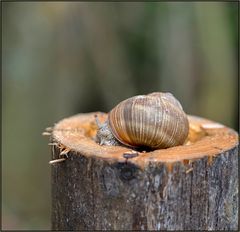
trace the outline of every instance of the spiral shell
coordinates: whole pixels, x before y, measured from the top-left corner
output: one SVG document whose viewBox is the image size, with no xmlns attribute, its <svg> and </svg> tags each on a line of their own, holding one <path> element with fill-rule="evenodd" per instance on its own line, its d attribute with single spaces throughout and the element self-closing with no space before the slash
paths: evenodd
<svg viewBox="0 0 240 232">
<path fill-rule="evenodd" d="M 109 124 L 112 132 L 116 139 L 118 140 L 123 144 L 133 147 L 148 147 L 153 149 L 166 148 L 183 144 L 187 137 L 189 128 L 187 116 L 184 112 L 180 103 L 171 93 L 156 92 L 146 95 L 139 95 L 125 100 L 121 102 L 109 112 Z"/>
</svg>

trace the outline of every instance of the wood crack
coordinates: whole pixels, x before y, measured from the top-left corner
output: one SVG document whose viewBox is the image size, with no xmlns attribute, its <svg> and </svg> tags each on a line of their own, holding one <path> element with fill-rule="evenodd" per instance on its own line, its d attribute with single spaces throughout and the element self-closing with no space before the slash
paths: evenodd
<svg viewBox="0 0 240 232">
<path fill-rule="evenodd" d="M 95 196 L 94 191 L 95 193 L 94 188 L 94 172 L 93 165 L 94 167 L 93 162 L 93 160 L 90 161 L 91 163 L 90 171 L 91 175 L 91 193 L 92 205 L 93 219 L 94 219 L 93 222 L 93 228 L 96 228 L 95 221 L 96 221 L 95 218 L 96 218 L 95 211 Z"/>
<path fill-rule="evenodd" d="M 190 206 L 190 213 L 189 211 L 190 215 L 189 214 L 190 217 L 190 223 L 192 223 L 192 197 L 193 193 L 192 195 L 193 188 L 192 185 L 193 186 L 192 182 L 193 178 L 193 172 L 191 172 L 190 184 L 191 188 L 190 186 L 190 200 L 189 198 L 190 202 L 189 204 Z"/>
</svg>

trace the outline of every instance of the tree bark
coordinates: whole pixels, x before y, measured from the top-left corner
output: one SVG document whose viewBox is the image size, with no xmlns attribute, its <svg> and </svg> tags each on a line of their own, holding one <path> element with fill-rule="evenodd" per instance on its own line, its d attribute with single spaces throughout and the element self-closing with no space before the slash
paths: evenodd
<svg viewBox="0 0 240 232">
<path fill-rule="evenodd" d="M 136 152 L 128 148 L 117 146 L 101 146 L 95 143 L 96 125 L 94 119 L 94 114 L 98 114 L 101 121 L 105 120 L 108 115 L 98 112 L 87 114 L 81 114 L 63 120 L 55 125 L 51 134 L 52 156 L 53 160 L 52 171 L 52 230 L 59 230 L 237 230 L 238 226 L 238 136 L 236 132 L 220 124 L 204 119 L 188 115 L 190 126 L 189 137 L 184 145 L 166 149 L 157 150 L 150 152 Z M 128 151 L 135 153 L 133 158 L 125 158 Z M 57 163 L 54 162 L 65 160 Z"/>
</svg>

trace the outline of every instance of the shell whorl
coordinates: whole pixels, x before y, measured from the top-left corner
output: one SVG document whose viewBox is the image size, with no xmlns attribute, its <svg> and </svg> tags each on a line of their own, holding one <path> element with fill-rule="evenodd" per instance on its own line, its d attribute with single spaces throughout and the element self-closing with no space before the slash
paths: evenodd
<svg viewBox="0 0 240 232">
<path fill-rule="evenodd" d="M 189 126 L 187 117 L 183 110 L 181 105 L 177 99 L 175 99 L 173 95 L 169 93 L 164 93 L 157 92 L 147 95 L 139 95 L 125 100 L 121 102 L 109 112 L 109 124 L 113 134 L 120 142 L 126 145 L 134 147 L 149 147 L 153 149 L 162 148 L 166 148 L 183 144 L 188 134 Z"/>
</svg>

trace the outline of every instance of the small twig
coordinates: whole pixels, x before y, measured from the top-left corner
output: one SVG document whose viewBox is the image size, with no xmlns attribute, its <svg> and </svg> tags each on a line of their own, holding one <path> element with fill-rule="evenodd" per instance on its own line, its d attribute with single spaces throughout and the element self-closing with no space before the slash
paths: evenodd
<svg viewBox="0 0 240 232">
<path fill-rule="evenodd" d="M 50 145 L 54 146 L 54 145 L 58 146 L 59 149 L 60 147 L 60 151 L 61 151 L 59 155 L 58 154 L 59 158 L 54 160 L 49 161 L 49 164 L 52 164 L 65 161 L 67 158 L 68 160 L 68 151 L 69 153 L 71 149 L 70 148 L 66 148 L 64 145 L 56 143 L 50 143 L 47 145 Z M 64 157 L 62 158 L 59 157 Z M 54 153 L 54 150 L 53 151 Z"/>
<path fill-rule="evenodd" d="M 66 158 L 59 158 L 61 159 L 57 159 L 49 161 L 49 164 L 54 164 L 60 162 L 62 162 L 66 160 Z"/>
<path fill-rule="evenodd" d="M 53 130 L 53 128 L 51 127 L 47 127 L 45 130 L 45 131 L 50 132 L 54 131 Z"/>
<path fill-rule="evenodd" d="M 57 143 L 48 143 L 49 146 L 57 146 L 59 144 Z"/>
<path fill-rule="evenodd" d="M 66 150 L 61 151 L 59 155 L 61 157 L 62 156 L 66 156 L 64 157 L 68 158 L 68 151 L 69 153 L 70 149 L 64 149 Z"/>
<path fill-rule="evenodd" d="M 185 172 L 187 174 L 193 170 L 193 168 L 191 168 L 189 169 Z"/>
<path fill-rule="evenodd" d="M 45 136 L 50 136 L 52 134 L 48 132 L 43 132 L 42 135 Z"/>
</svg>

